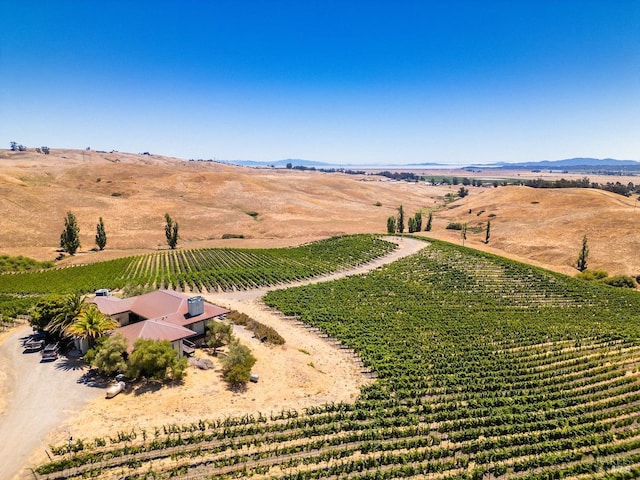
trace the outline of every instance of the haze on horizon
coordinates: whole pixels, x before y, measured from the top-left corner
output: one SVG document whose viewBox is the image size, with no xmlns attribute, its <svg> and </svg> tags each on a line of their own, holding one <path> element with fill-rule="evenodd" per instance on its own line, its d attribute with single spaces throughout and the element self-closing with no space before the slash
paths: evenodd
<svg viewBox="0 0 640 480">
<path fill-rule="evenodd" d="M 597 0 L 449 1 L 171 1 L 34 1 L 0 0 L 0 13 L 4 19 L 0 37 L 0 149 L 13 140 L 31 147 L 84 148 L 156 153 L 184 158 L 248 159 L 266 161 L 295 158 L 342 164 L 398 164 L 431 162 L 455 164 L 534 161 L 578 157 L 640 159 L 640 2 L 633 0 L 601 1 Z"/>
</svg>

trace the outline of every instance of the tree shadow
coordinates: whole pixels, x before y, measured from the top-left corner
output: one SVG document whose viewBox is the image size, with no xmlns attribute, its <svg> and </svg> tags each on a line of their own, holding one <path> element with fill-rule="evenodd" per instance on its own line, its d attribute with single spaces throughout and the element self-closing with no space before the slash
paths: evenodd
<svg viewBox="0 0 640 480">
<path fill-rule="evenodd" d="M 132 390 L 134 395 L 137 396 L 150 392 L 156 392 L 164 387 L 173 388 L 185 385 L 183 380 L 175 381 L 165 381 L 147 380 L 143 380 L 135 384 L 132 385 Z"/>
<path fill-rule="evenodd" d="M 111 379 L 106 376 L 101 374 L 94 369 L 90 369 L 77 380 L 77 383 L 86 385 L 87 386 L 95 388 L 107 388 L 111 382 Z"/>
<path fill-rule="evenodd" d="M 55 368 L 58 370 L 69 371 L 78 371 L 86 369 L 86 363 L 82 360 L 78 358 L 66 357 L 61 357 L 57 363 Z"/>
<path fill-rule="evenodd" d="M 248 389 L 248 388 L 247 384 L 243 383 L 236 384 L 228 383 L 226 387 L 226 390 L 231 392 L 240 394 L 241 393 L 246 393 Z"/>
</svg>

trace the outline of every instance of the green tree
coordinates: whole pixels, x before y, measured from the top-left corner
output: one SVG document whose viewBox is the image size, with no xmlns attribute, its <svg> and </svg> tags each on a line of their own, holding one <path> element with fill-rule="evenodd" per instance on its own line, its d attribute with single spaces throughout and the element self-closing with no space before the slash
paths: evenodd
<svg viewBox="0 0 640 480">
<path fill-rule="evenodd" d="M 73 256 L 80 247 L 81 246 L 79 236 L 80 229 L 79 229 L 75 215 L 72 212 L 68 211 L 65 220 L 65 227 L 60 237 L 60 246 L 63 250 Z"/>
<path fill-rule="evenodd" d="M 396 232 L 396 217 L 392 216 L 389 216 L 387 220 L 387 233 L 388 233 L 392 234 Z"/>
<path fill-rule="evenodd" d="M 249 348 L 241 344 L 236 340 L 229 345 L 229 350 L 228 354 L 223 360 L 223 374 L 226 381 L 234 385 L 246 383 L 250 380 L 251 370 L 256 361 Z"/>
<path fill-rule="evenodd" d="M 107 243 L 107 238 L 102 217 L 99 217 L 99 221 L 96 227 L 96 233 L 95 240 L 96 244 L 100 250 L 104 250 Z"/>
<path fill-rule="evenodd" d="M 30 323 L 33 328 L 40 330 L 45 330 L 53 320 L 55 318 L 63 311 L 66 301 L 66 297 L 58 294 L 50 294 L 40 299 L 30 310 Z"/>
<path fill-rule="evenodd" d="M 206 325 L 207 329 L 206 338 L 206 344 L 213 349 L 213 354 L 217 355 L 217 349 L 230 343 L 233 338 L 232 332 L 233 328 L 232 325 L 213 320 L 209 320 Z"/>
<path fill-rule="evenodd" d="M 414 233 L 416 230 L 415 218 L 414 217 L 410 217 L 408 221 L 408 233 Z"/>
<path fill-rule="evenodd" d="M 462 226 L 461 233 L 463 247 L 467 237 L 467 223 L 464 223 Z"/>
<path fill-rule="evenodd" d="M 67 328 L 72 324 L 87 307 L 86 301 L 80 292 L 76 292 L 62 296 L 60 307 L 57 314 L 52 318 L 47 327 L 47 330 L 52 333 L 62 337 L 66 335 Z"/>
<path fill-rule="evenodd" d="M 397 230 L 397 232 L 401 234 L 404 233 L 404 226 L 405 228 L 404 219 L 404 212 L 402 204 L 398 209 Z"/>
<path fill-rule="evenodd" d="M 431 231 L 432 226 L 433 214 L 430 210 L 428 217 L 425 229 L 425 231 Z"/>
<path fill-rule="evenodd" d="M 490 219 L 487 223 L 485 239 L 485 244 L 488 244 L 490 237 L 490 231 L 491 223 Z"/>
<path fill-rule="evenodd" d="M 178 223 L 173 221 L 169 214 L 165 212 L 165 234 L 168 244 L 171 249 L 176 249 L 179 237 L 178 232 Z"/>
<path fill-rule="evenodd" d="M 422 213 L 420 212 L 416 212 L 414 216 L 415 222 L 415 230 L 416 232 L 420 232 L 422 229 Z"/>
<path fill-rule="evenodd" d="M 139 339 L 135 342 L 133 351 L 129 356 L 128 360 L 127 375 L 129 378 L 136 379 L 143 377 L 155 380 L 164 380 L 168 379 L 179 380 L 183 378 L 188 364 L 186 358 L 180 358 L 178 352 L 172 348 L 171 343 L 165 340 L 161 341 L 146 339 Z"/>
<path fill-rule="evenodd" d="M 469 190 L 463 186 L 458 190 L 458 196 L 461 198 L 463 198 L 467 196 L 469 192 Z"/>
<path fill-rule="evenodd" d="M 92 304 L 86 308 L 82 309 L 71 325 L 65 329 L 65 333 L 70 336 L 80 337 L 88 340 L 90 347 L 94 346 L 97 339 L 105 333 L 118 327 L 119 323 L 101 312 L 96 305 Z"/>
<path fill-rule="evenodd" d="M 585 235 L 582 241 L 582 246 L 578 258 L 576 262 L 576 267 L 581 273 L 587 269 L 588 261 L 589 250 L 587 240 L 587 236 Z"/>
<path fill-rule="evenodd" d="M 103 337 L 92 351 L 93 358 L 90 364 L 100 372 L 106 375 L 111 375 L 120 372 L 125 372 L 127 368 L 127 364 L 125 358 L 127 347 L 126 339 L 120 334 L 116 334 Z M 86 357 L 90 355 L 88 351 Z"/>
</svg>

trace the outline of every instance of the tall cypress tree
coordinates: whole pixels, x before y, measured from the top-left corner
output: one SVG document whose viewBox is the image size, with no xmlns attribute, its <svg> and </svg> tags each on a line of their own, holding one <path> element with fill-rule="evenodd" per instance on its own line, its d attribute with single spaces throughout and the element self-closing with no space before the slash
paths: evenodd
<svg viewBox="0 0 640 480">
<path fill-rule="evenodd" d="M 434 213 L 430 212 L 429 213 L 425 229 L 425 231 L 431 231 L 432 225 L 433 214 Z"/>
<path fill-rule="evenodd" d="M 585 235 L 582 241 L 582 247 L 577 260 L 576 264 L 576 268 L 581 272 L 585 271 L 587 268 L 587 262 L 589 253 L 589 249 L 587 243 L 587 236 Z"/>
<path fill-rule="evenodd" d="M 397 229 L 398 233 L 403 233 L 404 231 L 404 212 L 402 204 L 398 209 Z"/>
<path fill-rule="evenodd" d="M 96 229 L 96 233 L 95 240 L 96 244 L 100 250 L 104 250 L 107 242 L 107 238 L 102 217 L 100 217 Z"/>
<path fill-rule="evenodd" d="M 392 234 L 396 232 L 396 217 L 392 216 L 389 216 L 387 220 L 387 233 L 388 233 Z"/>
<path fill-rule="evenodd" d="M 166 220 L 165 229 L 165 233 L 168 245 L 171 249 L 175 249 L 177 245 L 179 236 L 178 233 L 178 223 L 173 221 L 169 214 L 165 212 L 165 222 Z"/>
<path fill-rule="evenodd" d="M 63 250 L 73 256 L 80 247 L 79 233 L 80 229 L 79 229 L 75 215 L 72 212 L 68 211 L 65 220 L 65 227 L 60 237 L 60 246 Z"/>
<path fill-rule="evenodd" d="M 416 212 L 414 217 L 415 221 L 415 230 L 416 232 L 420 232 L 422 228 L 422 213 L 420 212 Z"/>
</svg>

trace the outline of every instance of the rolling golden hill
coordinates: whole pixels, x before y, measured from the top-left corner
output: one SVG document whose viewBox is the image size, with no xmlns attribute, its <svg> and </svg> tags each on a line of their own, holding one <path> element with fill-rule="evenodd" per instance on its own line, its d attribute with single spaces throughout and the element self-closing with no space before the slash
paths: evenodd
<svg viewBox="0 0 640 480">
<path fill-rule="evenodd" d="M 434 210 L 433 237 L 461 242 L 460 232 L 444 229 L 450 221 L 467 223 L 469 230 L 466 244 L 571 274 L 584 235 L 588 235 L 590 250 L 589 267 L 635 276 L 640 273 L 640 209 L 635 198 L 627 198 L 601 191 L 576 189 L 546 190 L 522 187 L 470 188 L 470 195 L 445 206 L 444 195 L 459 188 L 389 181 L 373 175 L 351 175 L 280 169 L 253 169 L 208 162 L 192 162 L 160 156 L 75 150 L 52 149 L 50 155 L 0 150 L 0 254 L 25 255 L 40 259 L 55 259 L 66 211 L 76 214 L 81 231 L 81 252 L 64 262 L 87 262 L 167 248 L 164 236 L 164 214 L 169 213 L 180 225 L 180 248 L 235 246 L 256 247 L 292 245 L 339 234 L 386 231 L 386 220 L 402 204 L 408 216 L 419 210 Z M 99 217 L 104 218 L 108 239 L 107 250 L 93 253 L 95 229 Z M 491 220 L 491 237 L 488 245 L 483 244 L 487 220 Z M 221 239 L 224 234 L 244 235 L 244 239 Z"/>
</svg>

